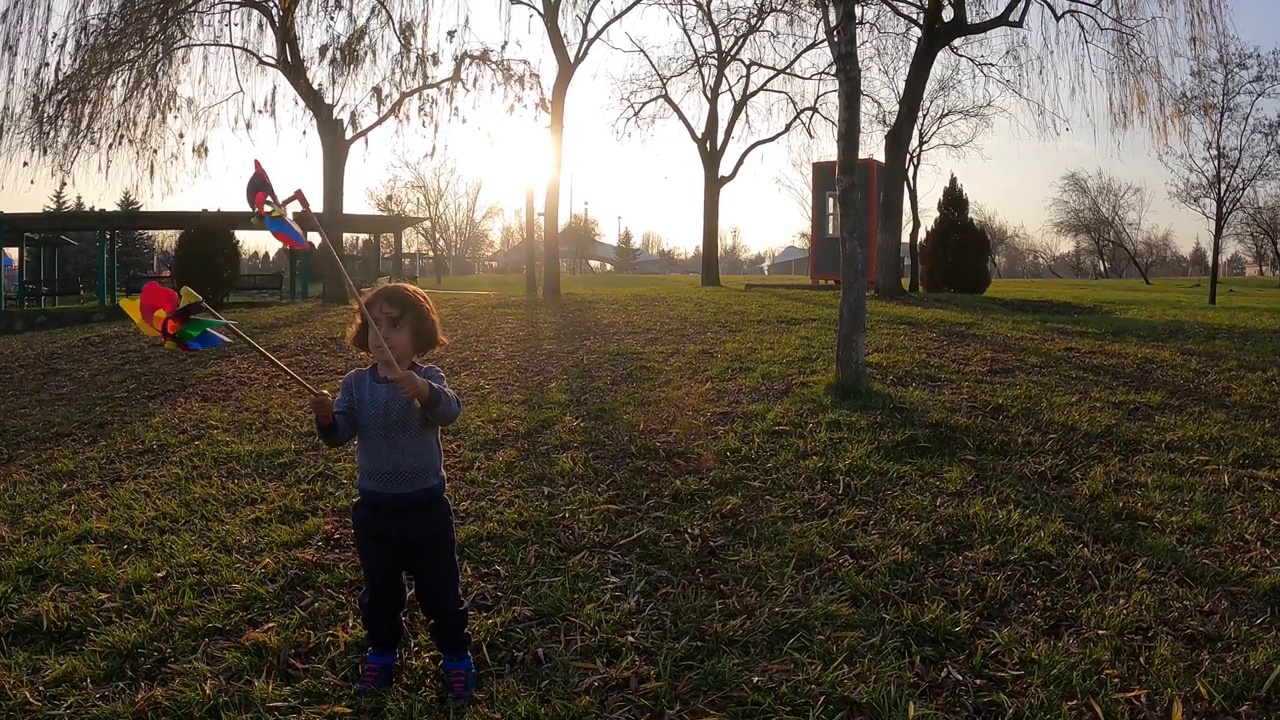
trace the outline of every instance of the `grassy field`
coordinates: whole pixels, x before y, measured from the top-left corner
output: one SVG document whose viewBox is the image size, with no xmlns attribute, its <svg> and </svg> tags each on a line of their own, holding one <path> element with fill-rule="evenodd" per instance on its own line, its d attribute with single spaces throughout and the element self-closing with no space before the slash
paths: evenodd
<svg viewBox="0 0 1280 720">
<path fill-rule="evenodd" d="M 819 292 L 696 287 L 696 278 L 568 278 L 561 304 L 526 303 L 521 278 L 461 278 L 447 288 L 497 291 L 496 295 L 437 295 L 453 345 L 435 357 L 466 402 L 462 419 L 446 433 L 466 588 L 473 603 L 482 693 L 469 718 L 1004 718 L 1280 718 L 1280 366 L 1280 292 L 1271 280 L 1228 282 L 1215 309 L 1190 279 L 1148 286 L 1123 282 L 998 281 L 987 297 L 869 301 L 872 397 L 854 401 L 830 395 L 836 294 Z M 437 665 L 415 606 L 406 614 L 412 640 L 400 686 L 378 702 L 353 700 L 362 637 L 354 602 L 361 583 L 349 532 L 353 453 L 323 449 L 314 437 L 303 394 L 242 345 L 195 355 L 164 352 L 123 322 L 0 338 L 0 717 L 436 717 Z M 348 312 L 304 303 L 227 311 L 303 376 L 330 389 L 360 360 L 339 342 Z"/>
</svg>

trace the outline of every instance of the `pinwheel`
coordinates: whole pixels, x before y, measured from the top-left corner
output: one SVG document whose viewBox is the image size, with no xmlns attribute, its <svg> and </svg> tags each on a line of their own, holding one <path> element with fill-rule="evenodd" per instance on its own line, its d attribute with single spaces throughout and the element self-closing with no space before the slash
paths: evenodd
<svg viewBox="0 0 1280 720">
<path fill-rule="evenodd" d="M 213 319 L 193 317 L 207 309 L 200 297 L 188 288 L 182 287 L 182 295 L 153 281 L 144 286 L 138 299 L 126 298 L 119 300 L 119 304 L 145 335 L 162 338 L 164 347 L 171 350 L 178 349 L 189 352 L 219 347 L 230 340 L 213 329 L 231 324 L 224 319 Z"/>
<path fill-rule="evenodd" d="M 283 216 L 283 208 L 296 200 L 316 223 L 324 246 L 328 247 L 336 267 L 340 270 L 348 291 L 354 298 L 370 329 L 369 345 L 383 375 L 387 377 L 394 377 L 400 373 L 400 369 L 394 365 L 378 328 L 321 224 L 316 218 L 306 197 L 300 188 L 282 202 L 278 201 L 272 183 L 259 162 L 254 160 L 254 172 L 247 183 L 246 196 L 250 206 L 267 227 L 269 213 L 263 214 L 269 200 L 278 211 L 281 217 L 297 230 L 297 225 Z M 272 230 L 274 236 L 289 248 L 294 237 L 287 233 L 281 234 Z M 303 238 L 299 229 L 297 238 Z"/>
<path fill-rule="evenodd" d="M 145 335 L 162 338 L 166 349 L 193 351 L 215 348 L 231 341 L 213 328 L 229 330 L 278 367 L 313 395 L 318 394 L 317 390 L 245 334 L 232 322 L 224 318 L 205 303 L 200 295 L 185 285 L 179 293 L 152 280 L 145 284 L 138 299 L 124 298 L 117 302 Z M 194 316 L 200 313 L 208 313 L 213 319 Z"/>
<path fill-rule="evenodd" d="M 263 227 L 285 246 L 292 249 L 308 249 L 305 235 L 299 226 L 286 215 L 267 175 L 259 162 L 255 160 L 255 171 L 251 177 L 246 190 L 249 206 L 255 213 L 255 217 Z"/>
</svg>

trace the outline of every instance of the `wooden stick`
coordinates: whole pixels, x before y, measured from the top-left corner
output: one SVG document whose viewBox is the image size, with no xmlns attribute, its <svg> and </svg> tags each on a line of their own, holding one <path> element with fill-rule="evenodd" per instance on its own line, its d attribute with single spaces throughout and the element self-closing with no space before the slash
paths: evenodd
<svg viewBox="0 0 1280 720">
<path fill-rule="evenodd" d="M 375 353 L 375 359 L 382 374 L 386 377 L 394 377 L 401 372 L 399 367 L 391 367 L 385 363 L 391 360 L 385 341 L 381 335 L 357 288 L 352 281 L 318 217 L 312 210 L 302 190 L 298 189 L 280 205 L 281 207 L 296 199 L 314 221 L 322 240 L 322 244 L 329 248 L 330 254 L 341 273 L 348 291 L 354 298 L 370 330 L 370 344 L 372 349 L 374 338 L 381 352 Z"/>
<path fill-rule="evenodd" d="M 288 374 L 291 378 L 307 390 L 314 396 L 320 393 L 278 359 L 255 342 L 239 329 L 236 325 L 231 323 L 206 304 L 204 308 L 216 319 L 228 322 L 226 327 L 243 340 L 251 347 Z"/>
</svg>

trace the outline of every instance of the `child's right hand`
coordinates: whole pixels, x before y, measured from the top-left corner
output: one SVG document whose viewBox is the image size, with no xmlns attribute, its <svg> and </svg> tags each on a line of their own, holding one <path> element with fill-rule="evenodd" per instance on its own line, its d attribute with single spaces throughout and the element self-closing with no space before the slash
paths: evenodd
<svg viewBox="0 0 1280 720">
<path fill-rule="evenodd" d="M 322 426 L 328 426 L 333 420 L 333 400 L 330 394 L 326 391 L 322 391 L 312 397 L 310 403 L 310 408 L 317 419 Z"/>
</svg>

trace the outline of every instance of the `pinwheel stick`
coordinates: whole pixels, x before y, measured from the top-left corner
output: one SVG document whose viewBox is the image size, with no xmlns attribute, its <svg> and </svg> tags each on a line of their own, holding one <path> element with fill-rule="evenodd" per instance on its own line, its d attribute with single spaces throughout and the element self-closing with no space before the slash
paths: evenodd
<svg viewBox="0 0 1280 720">
<path fill-rule="evenodd" d="M 381 349 L 375 356 L 384 376 L 393 376 L 400 368 L 387 368 L 384 364 L 384 358 L 389 358 L 385 342 L 380 333 L 358 290 L 346 271 L 345 267 L 328 237 L 321 223 L 312 210 L 306 197 L 302 190 L 298 189 L 281 203 L 281 207 L 287 206 L 290 202 L 297 201 L 308 214 L 310 214 L 315 223 L 324 245 L 329 248 L 331 256 L 339 269 L 345 282 L 347 289 L 354 298 L 370 330 L 370 345 Z"/>
<path fill-rule="evenodd" d="M 206 304 L 204 308 L 216 319 L 225 321 L 228 323 L 225 327 L 230 330 L 267 359 L 285 372 L 297 383 L 314 395 L 320 394 L 319 392 L 269 352 L 260 346 L 239 329 L 236 325 L 227 320 Z"/>
</svg>

